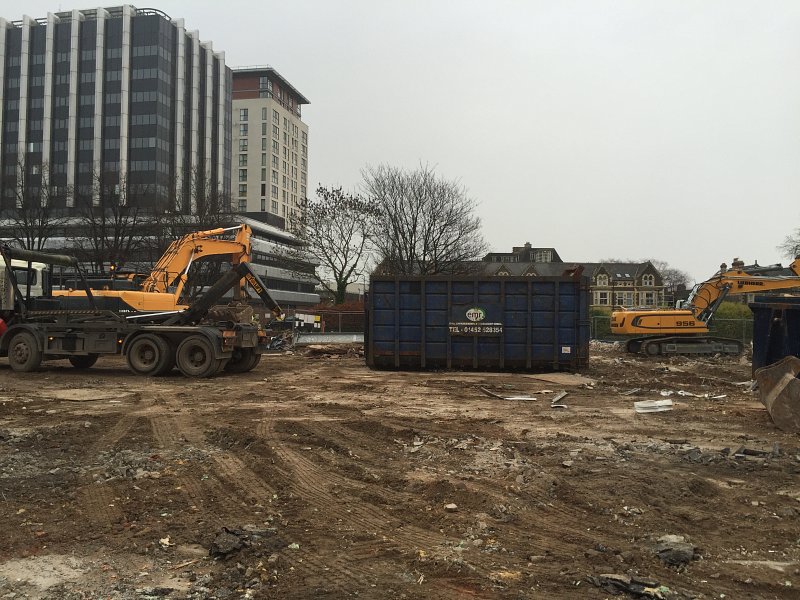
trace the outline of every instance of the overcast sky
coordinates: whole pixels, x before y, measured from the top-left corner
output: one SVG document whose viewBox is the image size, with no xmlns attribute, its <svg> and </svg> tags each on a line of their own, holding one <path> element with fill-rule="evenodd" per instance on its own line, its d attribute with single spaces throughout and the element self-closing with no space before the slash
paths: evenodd
<svg viewBox="0 0 800 600">
<path fill-rule="evenodd" d="M 662 259 L 702 281 L 737 255 L 748 263 L 787 263 L 775 247 L 800 224 L 800 7 L 797 1 L 695 0 L 555 0 L 545 1 L 389 0 L 195 1 L 149 1 L 138 6 L 159 8 L 225 52 L 228 66 L 271 64 L 311 101 L 302 114 L 310 129 L 309 190 L 318 183 L 357 190 L 363 165 L 384 163 L 411 168 L 423 163 L 434 165 L 442 176 L 460 181 L 478 202 L 486 239 L 494 251 L 508 251 L 514 245 L 554 246 L 565 261 L 594 261 L 607 258 Z M 2 0 L 2 16 L 11 19 L 88 6 L 80 3 Z"/>
</svg>

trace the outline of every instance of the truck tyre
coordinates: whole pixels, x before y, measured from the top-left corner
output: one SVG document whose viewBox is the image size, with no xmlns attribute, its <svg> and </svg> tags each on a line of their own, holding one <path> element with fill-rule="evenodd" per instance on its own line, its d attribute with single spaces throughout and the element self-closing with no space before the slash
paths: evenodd
<svg viewBox="0 0 800 600">
<path fill-rule="evenodd" d="M 225 371 L 231 373 L 243 373 L 252 370 L 260 361 L 261 355 L 256 353 L 253 348 L 236 348 L 233 352 L 230 360 L 225 367 Z"/>
<path fill-rule="evenodd" d="M 21 372 L 30 372 L 39 368 L 42 361 L 42 354 L 38 347 L 37 341 L 34 335 L 30 332 L 24 331 L 14 335 L 10 342 L 8 350 L 8 358 L 10 366 L 14 371 Z"/>
<path fill-rule="evenodd" d="M 214 349 L 209 339 L 202 335 L 192 335 L 183 340 L 177 348 L 176 357 L 177 366 L 181 373 L 188 377 L 199 378 L 211 377 L 221 368 L 222 362 L 215 357 Z"/>
<path fill-rule="evenodd" d="M 130 370 L 139 375 L 146 375 L 155 376 L 163 373 L 166 365 L 171 359 L 171 350 L 167 341 L 159 336 L 151 334 L 144 334 L 135 338 L 130 344 L 127 350 L 127 362 Z"/>
<path fill-rule="evenodd" d="M 67 357 L 72 366 L 78 369 L 89 369 L 97 362 L 99 355 L 95 353 L 91 353 L 86 355 L 74 355 Z"/>
<path fill-rule="evenodd" d="M 166 351 L 163 355 L 161 360 L 154 373 L 155 376 L 163 376 L 170 372 L 176 366 L 176 349 L 173 343 L 167 339 L 160 336 L 156 336 L 165 343 Z"/>
</svg>

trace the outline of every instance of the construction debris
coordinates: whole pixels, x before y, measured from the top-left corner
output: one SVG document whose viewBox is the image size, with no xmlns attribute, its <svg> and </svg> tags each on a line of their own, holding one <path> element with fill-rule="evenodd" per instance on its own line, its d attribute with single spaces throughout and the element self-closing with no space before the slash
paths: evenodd
<svg viewBox="0 0 800 600">
<path fill-rule="evenodd" d="M 568 391 L 561 391 L 552 399 L 551 404 L 551 408 L 567 408 L 567 405 L 560 402 L 562 399 L 568 395 Z"/>
<path fill-rule="evenodd" d="M 634 409 L 636 413 L 649 413 L 670 411 L 673 407 L 673 401 L 669 399 L 665 400 L 647 400 L 634 402 Z"/>
</svg>

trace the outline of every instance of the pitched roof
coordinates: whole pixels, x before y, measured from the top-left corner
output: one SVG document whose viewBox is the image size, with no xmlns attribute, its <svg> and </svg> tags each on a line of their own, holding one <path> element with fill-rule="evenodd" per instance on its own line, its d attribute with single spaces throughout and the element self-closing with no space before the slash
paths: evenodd
<svg viewBox="0 0 800 600">
<path fill-rule="evenodd" d="M 586 273 L 592 277 L 602 268 L 614 279 L 635 279 L 641 276 L 649 266 L 652 266 L 649 260 L 641 263 L 623 263 L 611 262 L 589 263 L 578 263 L 584 266 Z"/>
</svg>

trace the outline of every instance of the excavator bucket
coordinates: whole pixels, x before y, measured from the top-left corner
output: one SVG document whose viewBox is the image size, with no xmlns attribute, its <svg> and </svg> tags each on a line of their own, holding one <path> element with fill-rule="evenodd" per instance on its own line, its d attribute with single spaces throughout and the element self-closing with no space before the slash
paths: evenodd
<svg viewBox="0 0 800 600">
<path fill-rule="evenodd" d="M 760 392 L 760 399 L 767 409 L 773 421 L 778 428 L 787 432 L 800 432 L 800 377 L 800 358 L 790 355 L 776 363 L 756 370 L 754 376 Z"/>
</svg>

